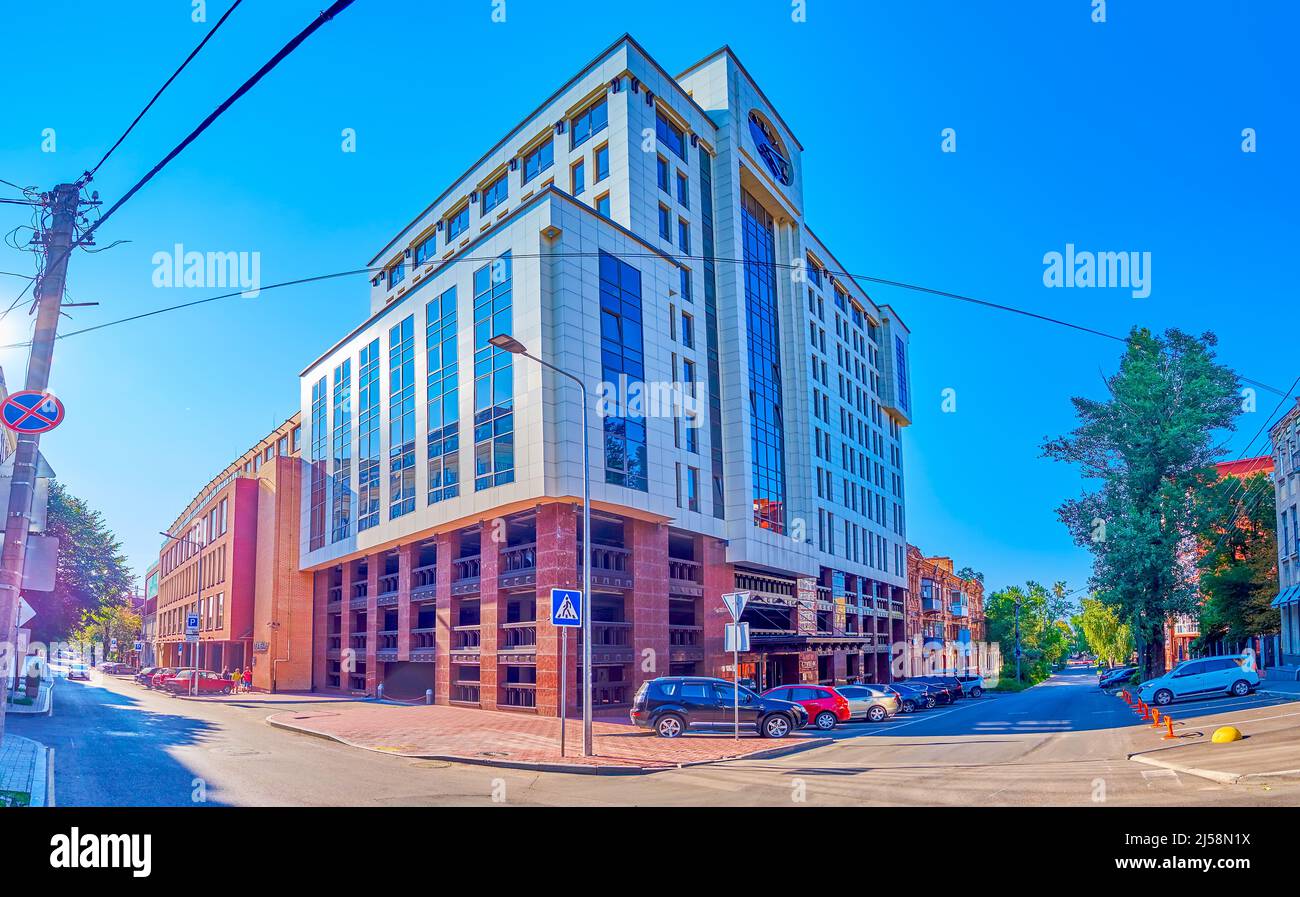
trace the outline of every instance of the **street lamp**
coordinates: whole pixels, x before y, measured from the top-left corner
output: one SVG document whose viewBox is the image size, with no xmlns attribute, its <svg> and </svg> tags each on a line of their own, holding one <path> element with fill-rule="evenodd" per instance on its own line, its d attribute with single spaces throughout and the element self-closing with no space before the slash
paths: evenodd
<svg viewBox="0 0 1300 897">
<path fill-rule="evenodd" d="M 188 544 L 195 548 L 197 558 L 196 577 L 197 585 L 196 608 L 201 614 L 202 566 L 202 546 L 187 537 L 177 536 L 166 531 L 160 531 L 160 534 L 184 544 Z M 198 663 L 198 642 L 196 638 L 192 652 L 193 670 L 190 687 L 192 696 L 198 696 L 197 684 L 199 664 Z"/>
<path fill-rule="evenodd" d="M 583 597 L 582 630 L 583 639 L 582 664 L 583 756 L 593 756 L 592 737 L 591 594 L 590 589 L 591 565 L 590 474 L 588 428 L 587 389 L 580 378 L 530 353 L 525 345 L 511 336 L 499 333 L 488 340 L 489 344 L 501 350 L 528 358 L 572 381 L 580 390 L 582 413 L 583 478 Z M 561 694 L 561 701 L 567 701 L 567 694 Z"/>
</svg>

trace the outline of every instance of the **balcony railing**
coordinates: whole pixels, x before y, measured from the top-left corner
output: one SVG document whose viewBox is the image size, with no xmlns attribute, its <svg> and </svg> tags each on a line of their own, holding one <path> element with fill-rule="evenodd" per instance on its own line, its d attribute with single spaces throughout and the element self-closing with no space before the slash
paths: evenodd
<svg viewBox="0 0 1300 897">
<path fill-rule="evenodd" d="M 341 648 L 341 635 L 331 635 L 327 637 L 327 649 L 337 650 Z"/>
<path fill-rule="evenodd" d="M 349 645 L 354 650 L 364 652 L 367 646 L 367 634 L 352 634 L 349 639 Z"/>
<path fill-rule="evenodd" d="M 506 548 L 500 555 L 500 573 L 514 573 L 536 569 L 536 543 L 527 543 Z"/>
<path fill-rule="evenodd" d="M 598 622 L 592 621 L 591 626 L 593 647 L 621 647 L 628 646 L 631 642 L 632 622 Z"/>
<path fill-rule="evenodd" d="M 415 567 L 412 571 L 412 592 L 423 590 L 430 590 L 436 588 L 436 564 L 424 565 L 426 566 Z"/>
<path fill-rule="evenodd" d="M 435 648 L 436 628 L 420 628 L 411 630 L 411 650 L 429 650 Z"/>
<path fill-rule="evenodd" d="M 383 651 L 396 651 L 398 647 L 398 632 L 395 630 L 386 630 L 378 632 L 378 650 Z"/>
<path fill-rule="evenodd" d="M 480 702 L 480 687 L 478 682 L 457 682 L 452 684 L 450 700 L 457 703 L 472 703 L 476 704 Z"/>
<path fill-rule="evenodd" d="M 694 647 L 699 645 L 702 637 L 703 627 L 697 626 L 669 626 L 669 642 L 671 647 Z"/>
<path fill-rule="evenodd" d="M 969 615 L 969 606 L 964 603 L 954 603 L 950 605 L 950 612 L 953 616 L 960 617 L 965 617 Z"/>
<path fill-rule="evenodd" d="M 379 577 L 378 582 L 378 594 L 382 595 L 394 593 L 398 591 L 399 573 L 391 573 Z"/>
<path fill-rule="evenodd" d="M 926 598 L 924 596 L 921 600 L 921 608 L 922 612 L 942 612 L 943 608 L 942 601 L 937 598 Z"/>
<path fill-rule="evenodd" d="M 327 591 L 327 608 L 332 608 L 342 603 L 342 594 L 343 590 L 341 585 L 329 587 Z"/>
<path fill-rule="evenodd" d="M 453 582 L 459 582 L 479 579 L 481 572 L 481 557 L 477 555 L 453 560 L 452 577 Z"/>
<path fill-rule="evenodd" d="M 479 651 L 481 644 L 481 630 L 479 625 L 457 626 L 452 629 L 452 649 L 464 651 Z"/>
<path fill-rule="evenodd" d="M 536 684 L 520 683 L 511 683 L 503 686 L 503 695 L 502 706 L 532 709 L 536 707 Z"/>
<path fill-rule="evenodd" d="M 694 561 L 675 559 L 669 559 L 669 581 L 692 583 L 698 585 L 702 584 L 702 565 Z"/>
<path fill-rule="evenodd" d="M 502 638 L 499 647 L 503 649 L 514 649 L 537 646 L 536 621 L 527 621 L 502 624 Z"/>
<path fill-rule="evenodd" d="M 630 559 L 632 554 L 628 549 L 611 546 L 593 545 L 591 551 L 591 565 L 593 573 L 599 572 L 608 573 L 629 573 L 631 568 Z M 578 552 L 577 563 L 580 569 L 582 564 L 581 552 Z"/>
<path fill-rule="evenodd" d="M 368 583 L 365 579 L 352 583 L 351 588 L 351 593 L 350 597 L 353 599 L 360 598 L 366 598 L 368 595 Z"/>
</svg>

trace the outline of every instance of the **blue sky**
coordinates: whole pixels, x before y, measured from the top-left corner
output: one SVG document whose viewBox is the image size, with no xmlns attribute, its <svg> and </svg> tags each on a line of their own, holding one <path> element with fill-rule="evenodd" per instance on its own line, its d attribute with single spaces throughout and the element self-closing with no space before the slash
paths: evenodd
<svg viewBox="0 0 1300 897">
<path fill-rule="evenodd" d="M 99 301 L 62 322 L 67 330 L 213 293 L 152 287 L 152 254 L 172 248 L 261 252 L 263 284 L 360 266 L 488 147 L 617 36 L 629 31 L 672 73 L 729 43 L 802 142 L 808 221 L 848 270 L 963 293 L 1124 334 L 1132 325 L 1216 332 L 1223 360 L 1244 374 L 1284 390 L 1296 376 L 1295 219 L 1299 119 L 1292 43 L 1299 17 L 1292 2 L 1109 2 L 1105 24 L 1090 21 L 1090 0 L 971 3 L 808 0 L 806 23 L 792 23 L 786 0 L 686 4 L 508 0 L 505 24 L 490 22 L 490 2 L 358 0 L 230 111 L 103 228 L 98 242 L 133 241 L 97 255 L 76 255 L 68 287 L 72 301 Z M 52 385 L 68 406 L 67 421 L 42 447 L 66 485 L 105 513 L 139 572 L 156 553 L 159 536 L 201 484 L 295 409 L 298 370 L 367 315 L 367 283 L 359 277 L 216 303 L 61 341 Z M 910 541 L 985 571 L 991 586 L 1032 578 L 1082 585 L 1090 566 L 1052 510 L 1081 487 L 1075 471 L 1040 458 L 1042 440 L 1072 428 L 1070 395 L 1098 395 L 1120 347 L 1104 339 L 942 299 L 877 286 L 871 296 L 894 307 L 912 330 L 915 422 L 906 439 Z M 49 187 L 90 167 L 227 6 L 210 1 L 207 24 L 192 24 L 186 0 L 120 5 L 50 0 L 0 9 L 0 32 L 33 48 L 14 68 L 0 104 L 0 179 Z M 93 187 L 114 200 L 322 7 L 320 0 L 247 0 L 100 172 Z M 1043 253 L 1079 249 L 1151 252 L 1153 292 L 1142 300 L 1122 290 L 1044 288 Z M 34 53 L 74 22 L 75 55 L 63 65 L 39 65 Z M 1236 458 L 1278 398 L 1261 392 L 1259 413 L 1245 416 L 1229 447 Z M 25 305 L 0 323 L 0 344 L 29 335 Z M 11 388 L 22 381 L 26 351 L 0 351 Z M 0 271 L 32 271 L 31 257 L 0 245 Z M 2 231 L 28 221 L 20 207 L 0 205 Z M 0 275 L 0 302 L 6 307 L 24 282 Z M 356 128 L 357 153 L 340 152 L 341 129 Z M 1257 129 L 1258 152 L 1241 152 L 1241 130 Z M 942 129 L 956 129 L 957 153 L 940 152 Z M 943 390 L 956 390 L 957 412 L 940 413 Z M 56 131 L 56 152 L 40 150 L 45 128 Z"/>
</svg>

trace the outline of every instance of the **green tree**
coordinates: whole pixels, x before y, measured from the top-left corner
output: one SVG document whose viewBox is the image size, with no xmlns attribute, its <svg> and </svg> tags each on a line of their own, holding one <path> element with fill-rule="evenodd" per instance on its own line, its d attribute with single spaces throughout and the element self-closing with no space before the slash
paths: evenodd
<svg viewBox="0 0 1300 897">
<path fill-rule="evenodd" d="M 1084 598 L 1082 604 L 1082 611 L 1079 617 L 1079 625 L 1089 650 L 1102 662 L 1112 666 L 1126 661 L 1132 655 L 1132 628 L 1120 619 L 1114 607 L 1107 605 L 1095 598 Z"/>
<path fill-rule="evenodd" d="M 118 639 L 118 656 L 140 634 L 142 624 L 141 617 L 131 609 L 129 600 L 125 595 L 118 600 L 106 602 L 94 610 L 84 612 L 80 625 L 72 634 L 70 640 L 85 652 L 91 646 L 102 644 L 105 658 L 109 656 L 113 639 Z"/>
<path fill-rule="evenodd" d="M 1233 372 L 1215 361 L 1213 333 L 1195 337 L 1173 329 L 1159 337 L 1137 328 L 1131 333 L 1117 373 L 1105 379 L 1109 397 L 1101 401 L 1077 396 L 1072 400 L 1080 425 L 1070 434 L 1044 443 L 1045 456 L 1079 466 L 1082 476 L 1100 486 L 1062 504 L 1057 512 L 1078 544 L 1092 551 L 1094 563 L 1090 585 L 1096 595 L 1132 626 L 1145 677 L 1162 671 L 1164 626 L 1169 614 L 1192 612 L 1197 600 L 1196 572 L 1180 561 L 1180 544 L 1191 530 L 1194 492 L 1210 473 L 1216 454 L 1214 433 L 1231 429 L 1238 409 L 1238 379 Z"/>
<path fill-rule="evenodd" d="M 81 499 L 71 495 L 61 483 L 53 481 L 50 486 L 46 531 L 60 540 L 55 587 L 52 592 L 25 591 L 23 595 L 36 612 L 31 624 L 33 640 L 48 642 L 64 638 L 82 623 L 82 615 L 131 592 L 133 580 L 119 541 L 105 523 L 101 513 L 92 509 Z"/>
<path fill-rule="evenodd" d="M 967 566 L 956 572 L 956 576 L 964 580 L 974 580 L 984 584 L 984 574 L 975 570 L 971 566 Z"/>
<path fill-rule="evenodd" d="M 1059 595 L 1031 580 L 1023 588 L 1015 585 L 990 593 L 985 600 L 985 612 L 989 640 L 1000 643 L 1003 662 L 1001 676 L 1008 681 L 1015 681 L 1016 607 L 1019 603 L 1019 619 L 1021 658 L 1020 668 L 1021 680 L 1032 684 L 1044 680 L 1068 655 L 1074 637 L 1066 620 L 1054 615 L 1053 606 L 1065 591 L 1063 583 L 1058 583 Z"/>
<path fill-rule="evenodd" d="M 1221 478 L 1205 482 L 1197 492 L 1197 542 L 1202 555 L 1198 563 L 1200 590 L 1205 599 L 1199 614 L 1201 639 L 1208 641 L 1221 637 L 1235 640 L 1278 632 L 1280 625 L 1280 611 L 1270 606 L 1277 589 L 1276 501 L 1272 484 L 1267 474 L 1257 474 L 1240 482 L 1230 478 Z"/>
</svg>

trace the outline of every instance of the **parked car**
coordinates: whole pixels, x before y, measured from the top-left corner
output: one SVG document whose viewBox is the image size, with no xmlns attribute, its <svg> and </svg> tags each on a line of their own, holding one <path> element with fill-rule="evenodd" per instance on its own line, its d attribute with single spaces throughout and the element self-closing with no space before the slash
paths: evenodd
<svg viewBox="0 0 1300 897">
<path fill-rule="evenodd" d="M 168 679 L 182 672 L 185 672 L 192 668 L 161 668 L 150 677 L 149 686 L 154 689 L 159 689 L 163 688 L 164 682 Z"/>
<path fill-rule="evenodd" d="M 895 682 L 890 685 L 900 696 L 901 710 L 905 713 L 910 713 L 920 710 L 932 709 L 938 703 L 934 692 L 924 684 L 907 682 Z"/>
<path fill-rule="evenodd" d="M 661 737 L 674 738 L 691 731 L 718 731 L 734 725 L 735 713 L 736 685 L 730 681 L 716 678 L 675 676 L 658 678 L 643 683 L 634 696 L 630 717 L 633 725 L 654 730 Z M 742 686 L 739 692 L 739 721 L 744 728 L 756 730 L 761 737 L 782 738 L 807 724 L 809 715 L 799 704 L 758 695 Z"/>
<path fill-rule="evenodd" d="M 1261 681 L 1252 656 L 1240 655 L 1223 655 L 1184 661 L 1163 676 L 1139 684 L 1139 698 L 1147 703 L 1164 706 L 1177 699 L 1222 694 L 1229 694 L 1241 697 L 1252 693 Z"/>
<path fill-rule="evenodd" d="M 962 684 L 958 677 L 954 675 L 930 675 L 932 676 L 916 677 L 921 681 L 941 687 L 947 690 L 953 700 L 959 699 L 965 695 Z"/>
<path fill-rule="evenodd" d="M 818 729 L 825 731 L 832 730 L 839 722 L 847 722 L 851 717 L 849 701 L 832 687 L 819 685 L 799 685 L 797 686 L 780 686 L 764 692 L 763 697 L 792 702 L 799 704 L 807 711 L 811 724 Z"/>
<path fill-rule="evenodd" d="M 964 696 L 975 698 L 981 697 L 985 690 L 985 685 L 982 675 L 974 674 L 963 674 L 955 677 L 958 681 L 962 689 Z"/>
<path fill-rule="evenodd" d="M 189 694 L 195 691 L 193 684 L 197 674 L 197 691 L 198 695 L 211 694 L 230 694 L 233 687 L 233 682 L 212 671 L 183 670 L 165 680 L 162 687 L 171 694 Z"/>
<path fill-rule="evenodd" d="M 75 662 L 69 665 L 66 676 L 67 680 L 78 679 L 89 681 L 90 678 L 88 665 L 80 662 Z"/>
<path fill-rule="evenodd" d="M 1134 682 L 1138 675 L 1138 667 L 1122 667 L 1111 670 L 1099 680 L 1099 687 L 1103 690 L 1122 686 Z"/>
<path fill-rule="evenodd" d="M 849 702 L 850 720 L 867 720 L 873 722 L 882 722 L 893 716 L 899 711 L 901 702 L 897 693 L 887 686 L 875 684 L 835 686 L 835 690 Z"/>
<path fill-rule="evenodd" d="M 159 671 L 160 667 L 144 667 L 137 672 L 134 676 L 136 682 L 147 687 L 149 685 L 149 681 L 153 674 Z"/>
<path fill-rule="evenodd" d="M 929 677 L 918 677 L 906 680 L 905 684 L 911 684 L 928 690 L 934 697 L 938 704 L 952 704 L 955 699 L 954 692 L 959 692 L 960 688 L 954 688 L 940 683 Z"/>
</svg>

